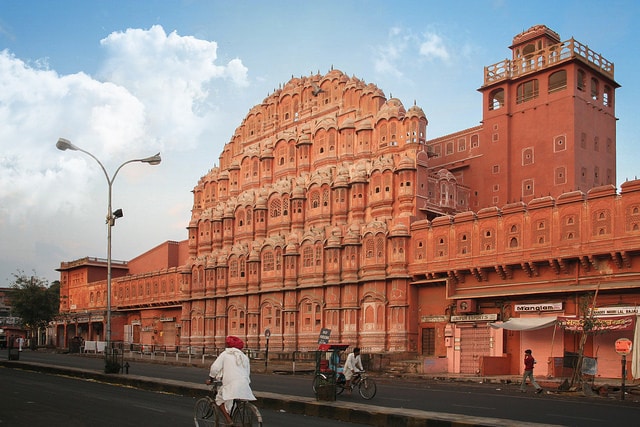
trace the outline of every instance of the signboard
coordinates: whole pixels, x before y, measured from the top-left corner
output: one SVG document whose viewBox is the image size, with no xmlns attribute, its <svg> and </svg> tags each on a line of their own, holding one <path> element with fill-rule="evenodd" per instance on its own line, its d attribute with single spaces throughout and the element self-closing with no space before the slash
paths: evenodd
<svg viewBox="0 0 640 427">
<path fill-rule="evenodd" d="M 322 328 L 320 334 L 318 341 L 318 344 L 326 344 L 329 342 L 331 331 L 331 329 L 326 328 Z"/>
<path fill-rule="evenodd" d="M 614 307 L 601 307 L 593 309 L 593 313 L 595 316 L 610 315 L 621 315 L 636 314 L 640 314 L 640 307 L 634 306 L 616 306 Z"/>
<path fill-rule="evenodd" d="M 265 337 L 268 341 L 271 335 L 271 332 L 269 328 L 268 328 L 266 329 L 265 330 Z"/>
<path fill-rule="evenodd" d="M 554 303 L 550 303 L 528 304 L 516 304 L 514 308 L 516 312 L 531 312 L 554 311 L 562 311 L 562 302 L 556 302 Z"/>
<path fill-rule="evenodd" d="M 613 317 L 598 317 L 594 319 L 594 324 L 592 332 L 599 331 L 632 331 L 634 327 L 635 316 L 615 316 Z M 558 317 L 558 325 L 566 330 L 574 332 L 579 332 L 583 330 L 584 319 L 578 318 Z"/>
<path fill-rule="evenodd" d="M 425 323 L 428 322 L 448 322 L 449 320 L 449 316 L 445 315 L 431 315 L 429 316 L 421 316 L 421 322 Z"/>
<path fill-rule="evenodd" d="M 451 316 L 450 321 L 453 322 L 465 322 L 488 321 L 497 321 L 497 313 L 493 314 L 485 314 L 467 315 Z"/>
<path fill-rule="evenodd" d="M 633 343 L 632 342 L 632 341 L 626 338 L 621 338 L 615 341 L 615 349 L 618 354 L 623 355 L 627 355 L 631 353 Z"/>
</svg>

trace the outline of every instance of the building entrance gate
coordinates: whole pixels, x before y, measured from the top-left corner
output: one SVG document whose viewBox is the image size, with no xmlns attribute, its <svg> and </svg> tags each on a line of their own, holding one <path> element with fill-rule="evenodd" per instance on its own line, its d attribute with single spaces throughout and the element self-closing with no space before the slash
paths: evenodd
<svg viewBox="0 0 640 427">
<path fill-rule="evenodd" d="M 460 333 L 460 373 L 465 374 L 478 374 L 480 371 L 480 356 L 490 355 L 490 331 L 487 325 L 480 325 L 476 327 L 462 327 Z"/>
</svg>

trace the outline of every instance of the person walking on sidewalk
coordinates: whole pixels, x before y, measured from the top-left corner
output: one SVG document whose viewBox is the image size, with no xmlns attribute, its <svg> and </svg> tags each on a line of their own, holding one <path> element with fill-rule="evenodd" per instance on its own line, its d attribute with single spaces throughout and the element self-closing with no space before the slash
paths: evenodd
<svg viewBox="0 0 640 427">
<path fill-rule="evenodd" d="M 525 350 L 524 363 L 524 372 L 520 389 L 521 392 L 526 392 L 526 381 L 528 377 L 531 383 L 535 388 L 538 394 L 543 391 L 542 387 L 538 385 L 534 378 L 533 372 L 534 366 L 537 363 L 532 355 L 532 350 L 529 349 Z"/>
</svg>

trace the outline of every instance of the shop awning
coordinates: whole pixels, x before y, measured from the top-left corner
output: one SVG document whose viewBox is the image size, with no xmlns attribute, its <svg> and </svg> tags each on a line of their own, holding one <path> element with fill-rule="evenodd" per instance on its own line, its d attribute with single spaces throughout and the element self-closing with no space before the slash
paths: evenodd
<svg viewBox="0 0 640 427">
<path fill-rule="evenodd" d="M 509 330 L 521 331 L 542 329 L 547 327 L 554 326 L 557 321 L 557 317 L 553 316 L 552 317 L 512 318 L 505 322 L 498 322 L 490 323 L 490 326 L 494 328 L 501 328 Z"/>
</svg>

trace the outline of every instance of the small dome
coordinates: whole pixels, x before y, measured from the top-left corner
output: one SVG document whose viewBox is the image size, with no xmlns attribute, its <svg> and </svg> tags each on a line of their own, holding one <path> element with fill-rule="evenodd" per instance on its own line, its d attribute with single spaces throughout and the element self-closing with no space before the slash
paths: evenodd
<svg viewBox="0 0 640 427">
<path fill-rule="evenodd" d="M 355 124 L 353 119 L 349 117 L 339 126 L 339 130 L 348 129 L 353 129 L 355 128 Z"/>
<path fill-rule="evenodd" d="M 356 131 L 368 130 L 372 130 L 373 128 L 373 126 L 370 119 L 366 119 L 359 122 L 358 123 L 356 127 Z"/>
<path fill-rule="evenodd" d="M 426 116 L 424 112 L 421 108 L 416 105 L 412 105 L 407 112 L 406 117 L 409 118 L 414 118 L 414 117 L 427 119 L 426 118 Z"/>
<path fill-rule="evenodd" d="M 397 168 L 398 171 L 403 170 L 411 170 L 416 168 L 414 159 L 410 158 L 409 156 L 405 155 L 399 162 Z"/>
<path fill-rule="evenodd" d="M 391 98 L 382 106 L 376 117 L 376 121 L 383 119 L 397 118 L 400 119 L 404 118 L 406 114 L 406 111 L 402 103 L 399 99 L 395 98 Z"/>
</svg>

